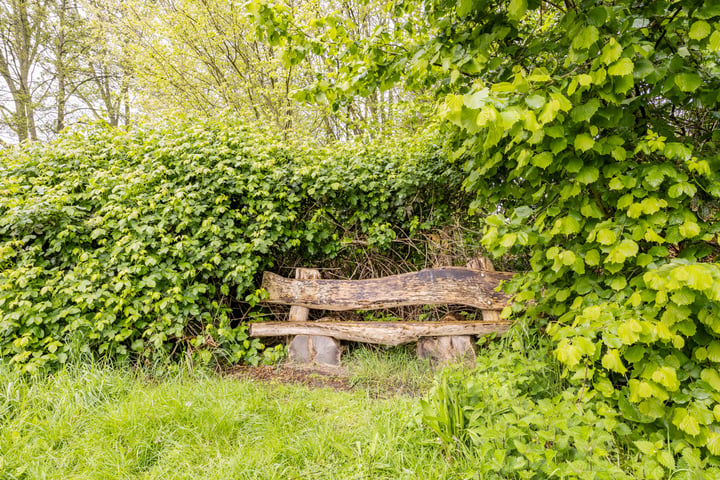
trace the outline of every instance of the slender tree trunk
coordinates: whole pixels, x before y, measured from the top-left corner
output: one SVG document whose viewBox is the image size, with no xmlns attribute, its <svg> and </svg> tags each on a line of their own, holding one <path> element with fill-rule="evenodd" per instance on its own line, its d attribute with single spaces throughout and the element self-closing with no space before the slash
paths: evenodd
<svg viewBox="0 0 720 480">
<path fill-rule="evenodd" d="M 66 93 L 66 66 L 64 61 L 65 45 L 65 30 L 66 26 L 65 17 L 67 6 L 67 0 L 61 0 L 58 13 L 59 17 L 59 30 L 56 45 L 56 74 L 58 83 L 57 100 L 57 119 L 55 129 L 58 133 L 64 129 L 65 125 Z"/>
<path fill-rule="evenodd" d="M 24 103 L 20 100 L 20 95 L 13 93 L 15 109 L 14 122 L 13 130 L 14 130 L 18 137 L 19 142 L 22 142 L 28 139 L 29 135 L 28 130 L 27 117 Z"/>
</svg>

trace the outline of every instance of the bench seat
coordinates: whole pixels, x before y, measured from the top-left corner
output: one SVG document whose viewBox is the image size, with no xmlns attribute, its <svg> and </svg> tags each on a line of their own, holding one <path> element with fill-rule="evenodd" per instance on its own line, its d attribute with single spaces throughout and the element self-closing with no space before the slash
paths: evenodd
<svg viewBox="0 0 720 480">
<path fill-rule="evenodd" d="M 270 322 L 254 323 L 250 325 L 250 335 L 254 337 L 266 337 L 296 335 L 314 335 L 331 337 L 342 340 L 393 346 L 414 342 L 423 337 L 452 336 L 459 335 L 483 335 L 495 332 L 504 333 L 510 327 L 510 322 L 504 321 L 493 322 L 479 321 L 393 322 L 355 321 L 334 320 L 325 318 L 316 321 L 296 322 Z"/>
</svg>

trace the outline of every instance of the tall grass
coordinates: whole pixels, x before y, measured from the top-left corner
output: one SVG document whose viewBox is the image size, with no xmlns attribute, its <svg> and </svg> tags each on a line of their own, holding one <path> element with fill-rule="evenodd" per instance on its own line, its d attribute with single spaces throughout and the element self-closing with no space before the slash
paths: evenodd
<svg viewBox="0 0 720 480">
<path fill-rule="evenodd" d="M 427 392 L 431 387 L 435 377 L 435 373 L 429 362 L 418 358 L 414 346 L 403 345 L 398 347 L 372 346 L 364 346 L 353 350 L 346 356 L 349 374 L 352 384 L 363 388 L 375 395 L 383 396 L 401 394 L 417 396 Z"/>
<path fill-rule="evenodd" d="M 129 369 L 87 365 L 73 367 L 46 377 L 25 378 L 0 365 L 0 479 L 247 479 L 324 478 L 331 479 L 464 478 L 473 474 L 471 465 L 447 460 L 433 442 L 433 434 L 422 426 L 417 400 L 403 395 L 379 400 L 366 389 L 343 393 L 328 389 L 312 390 L 302 386 L 255 383 L 203 373 L 186 371 L 150 379 Z"/>
</svg>

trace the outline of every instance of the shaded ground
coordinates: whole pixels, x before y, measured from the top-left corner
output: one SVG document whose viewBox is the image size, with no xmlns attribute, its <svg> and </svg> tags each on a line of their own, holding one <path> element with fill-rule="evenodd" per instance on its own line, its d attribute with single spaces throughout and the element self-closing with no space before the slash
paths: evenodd
<svg viewBox="0 0 720 480">
<path fill-rule="evenodd" d="M 237 366 L 226 373 L 232 377 L 272 383 L 285 383 L 302 384 L 314 388 L 330 388 L 340 391 L 351 391 L 354 386 L 346 369 L 341 367 L 325 367 L 317 365 L 295 365 L 288 363 L 275 366 Z"/>
<path fill-rule="evenodd" d="M 370 376 L 353 373 L 346 367 L 331 367 L 314 364 L 310 365 L 301 365 L 289 363 L 284 363 L 276 366 L 238 366 L 228 370 L 223 374 L 235 378 L 244 379 L 273 384 L 301 384 L 314 389 L 329 388 L 338 391 L 352 391 L 359 390 L 366 391 L 372 398 L 387 398 L 401 395 L 413 397 L 423 396 L 430 388 L 429 380 L 416 377 L 410 378 L 403 378 L 391 375 L 385 376 L 381 374 Z"/>
</svg>

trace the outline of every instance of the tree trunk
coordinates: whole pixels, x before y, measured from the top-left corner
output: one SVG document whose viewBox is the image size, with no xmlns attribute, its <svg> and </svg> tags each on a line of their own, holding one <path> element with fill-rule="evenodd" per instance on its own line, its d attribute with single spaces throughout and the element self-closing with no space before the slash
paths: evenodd
<svg viewBox="0 0 720 480">
<path fill-rule="evenodd" d="M 66 20 L 67 0 L 61 0 L 58 13 L 59 19 L 59 30 L 56 42 L 56 57 L 55 61 L 56 75 L 58 86 L 56 107 L 57 109 L 57 117 L 55 129 L 57 133 L 61 132 L 65 127 L 66 91 L 66 81 L 67 67 L 64 60 L 65 48 L 65 36 Z"/>
</svg>

